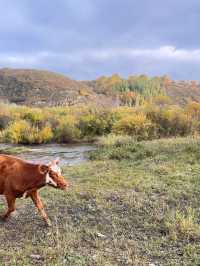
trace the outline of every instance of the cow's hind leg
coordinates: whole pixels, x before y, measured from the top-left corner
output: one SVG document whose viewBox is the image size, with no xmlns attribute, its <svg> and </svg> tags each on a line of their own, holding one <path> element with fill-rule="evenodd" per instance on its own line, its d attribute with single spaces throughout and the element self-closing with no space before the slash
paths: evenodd
<svg viewBox="0 0 200 266">
<path fill-rule="evenodd" d="M 14 212 L 16 208 L 15 209 L 15 204 L 16 198 L 14 196 L 10 195 L 5 195 L 6 201 L 7 201 L 8 209 L 4 216 L 3 217 L 4 221 L 5 220 L 10 216 L 12 212 Z"/>
<path fill-rule="evenodd" d="M 51 223 L 45 211 L 41 200 L 39 196 L 37 191 L 34 191 L 30 193 L 30 196 L 34 203 L 36 207 L 39 211 L 39 212 L 45 221 L 48 226 L 51 226 Z"/>
</svg>

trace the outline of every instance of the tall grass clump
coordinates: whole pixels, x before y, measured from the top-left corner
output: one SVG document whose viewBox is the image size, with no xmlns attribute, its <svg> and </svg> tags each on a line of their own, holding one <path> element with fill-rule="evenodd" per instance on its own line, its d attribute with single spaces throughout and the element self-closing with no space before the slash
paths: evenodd
<svg viewBox="0 0 200 266">
<path fill-rule="evenodd" d="M 188 208 L 185 213 L 180 211 L 177 211 L 168 215 L 165 220 L 165 226 L 168 233 L 171 239 L 176 240 L 179 238 L 182 239 L 191 240 L 200 239 L 200 224 L 199 226 L 197 215 L 196 215 L 194 210 L 190 208 Z"/>
<path fill-rule="evenodd" d="M 107 147 L 119 146 L 128 145 L 133 144 L 131 143 L 135 142 L 135 138 L 131 136 L 127 135 L 122 135 L 108 134 L 110 135 L 103 136 L 98 138 L 97 144 L 100 146 Z"/>
</svg>

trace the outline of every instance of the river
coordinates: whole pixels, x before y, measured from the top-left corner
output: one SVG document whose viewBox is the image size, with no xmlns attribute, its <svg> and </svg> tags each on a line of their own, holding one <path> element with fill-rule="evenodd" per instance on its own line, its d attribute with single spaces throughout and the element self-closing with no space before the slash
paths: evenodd
<svg viewBox="0 0 200 266">
<path fill-rule="evenodd" d="M 59 157 L 60 159 L 60 165 L 72 165 L 79 164 L 87 160 L 87 156 L 89 151 L 95 150 L 95 146 L 91 145 L 79 144 L 71 144 L 73 145 L 65 144 L 48 144 L 29 146 L 16 145 L 6 144 L 0 144 L 1 148 L 10 148 L 14 147 L 25 148 L 25 151 L 16 155 L 18 157 L 34 163 L 47 163 L 50 161 Z"/>
</svg>

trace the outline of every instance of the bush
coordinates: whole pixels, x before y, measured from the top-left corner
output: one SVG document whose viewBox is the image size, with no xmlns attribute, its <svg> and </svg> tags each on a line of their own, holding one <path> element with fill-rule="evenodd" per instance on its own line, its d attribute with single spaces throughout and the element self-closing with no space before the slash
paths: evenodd
<svg viewBox="0 0 200 266">
<path fill-rule="evenodd" d="M 163 111 L 162 116 L 162 122 L 161 126 L 162 126 L 167 136 L 183 136 L 187 135 L 191 132 L 192 122 L 189 116 L 186 115 L 182 110 L 178 108 L 177 109 L 173 108 L 175 109 L 170 109 Z"/>
<path fill-rule="evenodd" d="M 110 135 L 100 137 L 98 140 L 97 144 L 100 146 L 110 147 L 114 146 L 118 147 L 119 146 L 132 144 L 135 140 L 133 137 L 126 135 L 122 135 L 108 134 Z"/>
<path fill-rule="evenodd" d="M 113 125 L 113 133 L 118 134 L 123 134 L 121 135 L 127 134 L 135 137 L 137 140 L 148 139 L 154 136 L 155 135 L 155 131 L 156 129 L 154 125 L 143 113 L 139 114 L 129 115 L 124 117 L 118 121 Z"/>
<path fill-rule="evenodd" d="M 36 109 L 32 109 L 34 110 L 30 110 L 26 112 L 25 113 L 22 117 L 22 119 L 28 120 L 32 125 L 41 127 L 45 120 L 44 116 L 44 112 L 43 114 L 42 110 Z"/>
<path fill-rule="evenodd" d="M 81 118 L 79 124 L 79 128 L 81 132 L 83 137 L 88 136 L 92 136 L 90 137 L 96 136 L 100 136 L 105 134 L 109 134 L 111 131 L 112 126 L 114 122 L 114 115 L 109 111 L 102 111 L 100 110 L 99 112 L 95 111 L 97 112 L 87 114 Z"/>
<path fill-rule="evenodd" d="M 75 117 L 73 116 L 69 116 L 64 118 L 63 118 L 58 121 L 58 125 L 56 129 L 54 131 L 54 137 L 55 141 L 62 143 L 68 143 L 76 141 L 80 139 L 81 132 L 77 126 L 77 122 Z"/>
<path fill-rule="evenodd" d="M 136 142 L 131 142 L 127 144 L 116 145 L 104 146 L 90 153 L 90 159 L 93 160 L 119 160 L 117 161 L 126 160 L 130 160 L 135 163 L 138 161 L 140 161 L 153 156 L 158 152 L 154 150 L 150 147 L 146 147 L 141 141 L 140 143 Z"/>
<path fill-rule="evenodd" d="M 12 123 L 9 126 L 6 130 L 2 132 L 1 137 L 1 141 L 17 144 L 19 143 L 24 144 L 38 144 L 50 142 L 52 140 L 53 134 L 51 128 L 48 126 L 46 126 L 40 130 L 36 127 L 32 127 L 30 123 L 24 120 L 20 120 Z"/>
<path fill-rule="evenodd" d="M 195 102 L 191 102 L 186 106 L 185 110 L 186 108 L 186 113 L 194 119 L 196 120 L 200 120 L 200 103 Z"/>
<path fill-rule="evenodd" d="M 129 143 L 129 141 L 176 136 L 199 135 L 200 131 L 200 124 L 199 120 L 200 114 L 200 103 L 190 103 L 184 108 L 179 107 L 168 104 L 166 96 L 154 97 L 154 104 L 146 103 L 138 107 L 121 107 L 106 109 L 83 106 L 75 107 L 61 107 L 45 108 L 41 109 L 37 108 L 31 108 L 23 106 L 7 105 L 0 105 L 0 135 L 1 141 L 16 143 L 44 143 L 53 141 L 70 143 L 82 139 L 92 140 L 100 136 L 105 136 L 98 142 L 107 144 L 114 143 L 119 146 L 123 143 Z M 107 139 L 105 135 L 109 135 Z"/>
<path fill-rule="evenodd" d="M 52 141 L 53 137 L 53 133 L 51 127 L 48 125 L 47 125 L 41 129 L 38 133 L 38 135 L 36 139 L 37 143 L 48 143 Z"/>
<path fill-rule="evenodd" d="M 153 97 L 153 98 L 152 100 L 155 105 L 162 107 L 169 105 L 172 103 L 171 98 L 165 95 L 160 95 Z"/>
<path fill-rule="evenodd" d="M 149 119 L 156 125 L 157 133 L 157 137 L 181 136 L 185 136 L 191 134 L 192 132 L 192 121 L 190 117 L 185 112 L 184 114 L 184 110 L 178 107 L 164 108 L 160 108 L 153 106 L 148 106 L 148 107 L 145 111 L 146 114 Z"/>
<path fill-rule="evenodd" d="M 12 118 L 10 116 L 6 115 L 0 115 L 0 130 L 2 130 L 6 128 L 12 120 Z"/>
<path fill-rule="evenodd" d="M 23 120 L 18 120 L 20 121 L 15 121 L 11 123 L 5 131 L 3 135 L 4 138 L 6 142 L 15 143 L 22 143 L 27 142 L 25 140 L 27 136 L 31 134 L 31 127 L 29 123 L 27 121 Z"/>
<path fill-rule="evenodd" d="M 112 113 L 116 121 L 117 120 L 122 119 L 124 117 L 129 115 L 133 115 L 137 113 L 137 109 L 132 107 L 122 106 L 115 108 L 112 110 Z"/>
</svg>

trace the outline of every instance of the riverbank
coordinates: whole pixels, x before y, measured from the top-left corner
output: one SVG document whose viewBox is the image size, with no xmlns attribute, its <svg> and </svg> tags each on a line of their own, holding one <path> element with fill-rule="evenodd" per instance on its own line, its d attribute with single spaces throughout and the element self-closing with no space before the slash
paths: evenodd
<svg viewBox="0 0 200 266">
<path fill-rule="evenodd" d="M 25 145 L 27 146 L 22 145 L 4 144 L 0 144 L 0 154 L 6 154 L 16 156 L 24 160 L 29 161 L 35 163 L 43 164 L 47 164 L 51 161 L 57 158 L 60 158 L 60 166 L 67 165 L 72 165 L 79 164 L 88 160 L 88 153 L 96 149 L 95 145 L 83 143 L 81 144 L 51 144 L 31 145 Z"/>
<path fill-rule="evenodd" d="M 35 211 L 34 207 L 30 200 L 21 200 L 17 201 L 18 209 L 17 214 L 7 223 L 0 223 L 0 262 L 7 265 L 116 265 L 200 265 L 200 214 L 199 210 L 200 192 L 200 180 L 199 176 L 200 170 L 200 140 L 192 138 L 178 138 L 143 142 L 113 143 L 109 145 L 105 144 L 96 151 L 91 153 L 89 162 L 69 167 L 63 166 L 64 175 L 73 184 L 67 193 L 49 188 L 45 188 L 40 191 L 49 215 L 53 223 L 52 228 L 45 228 L 42 220 Z M 3 207 L 0 203 L 0 211 L 3 211 Z"/>
</svg>

